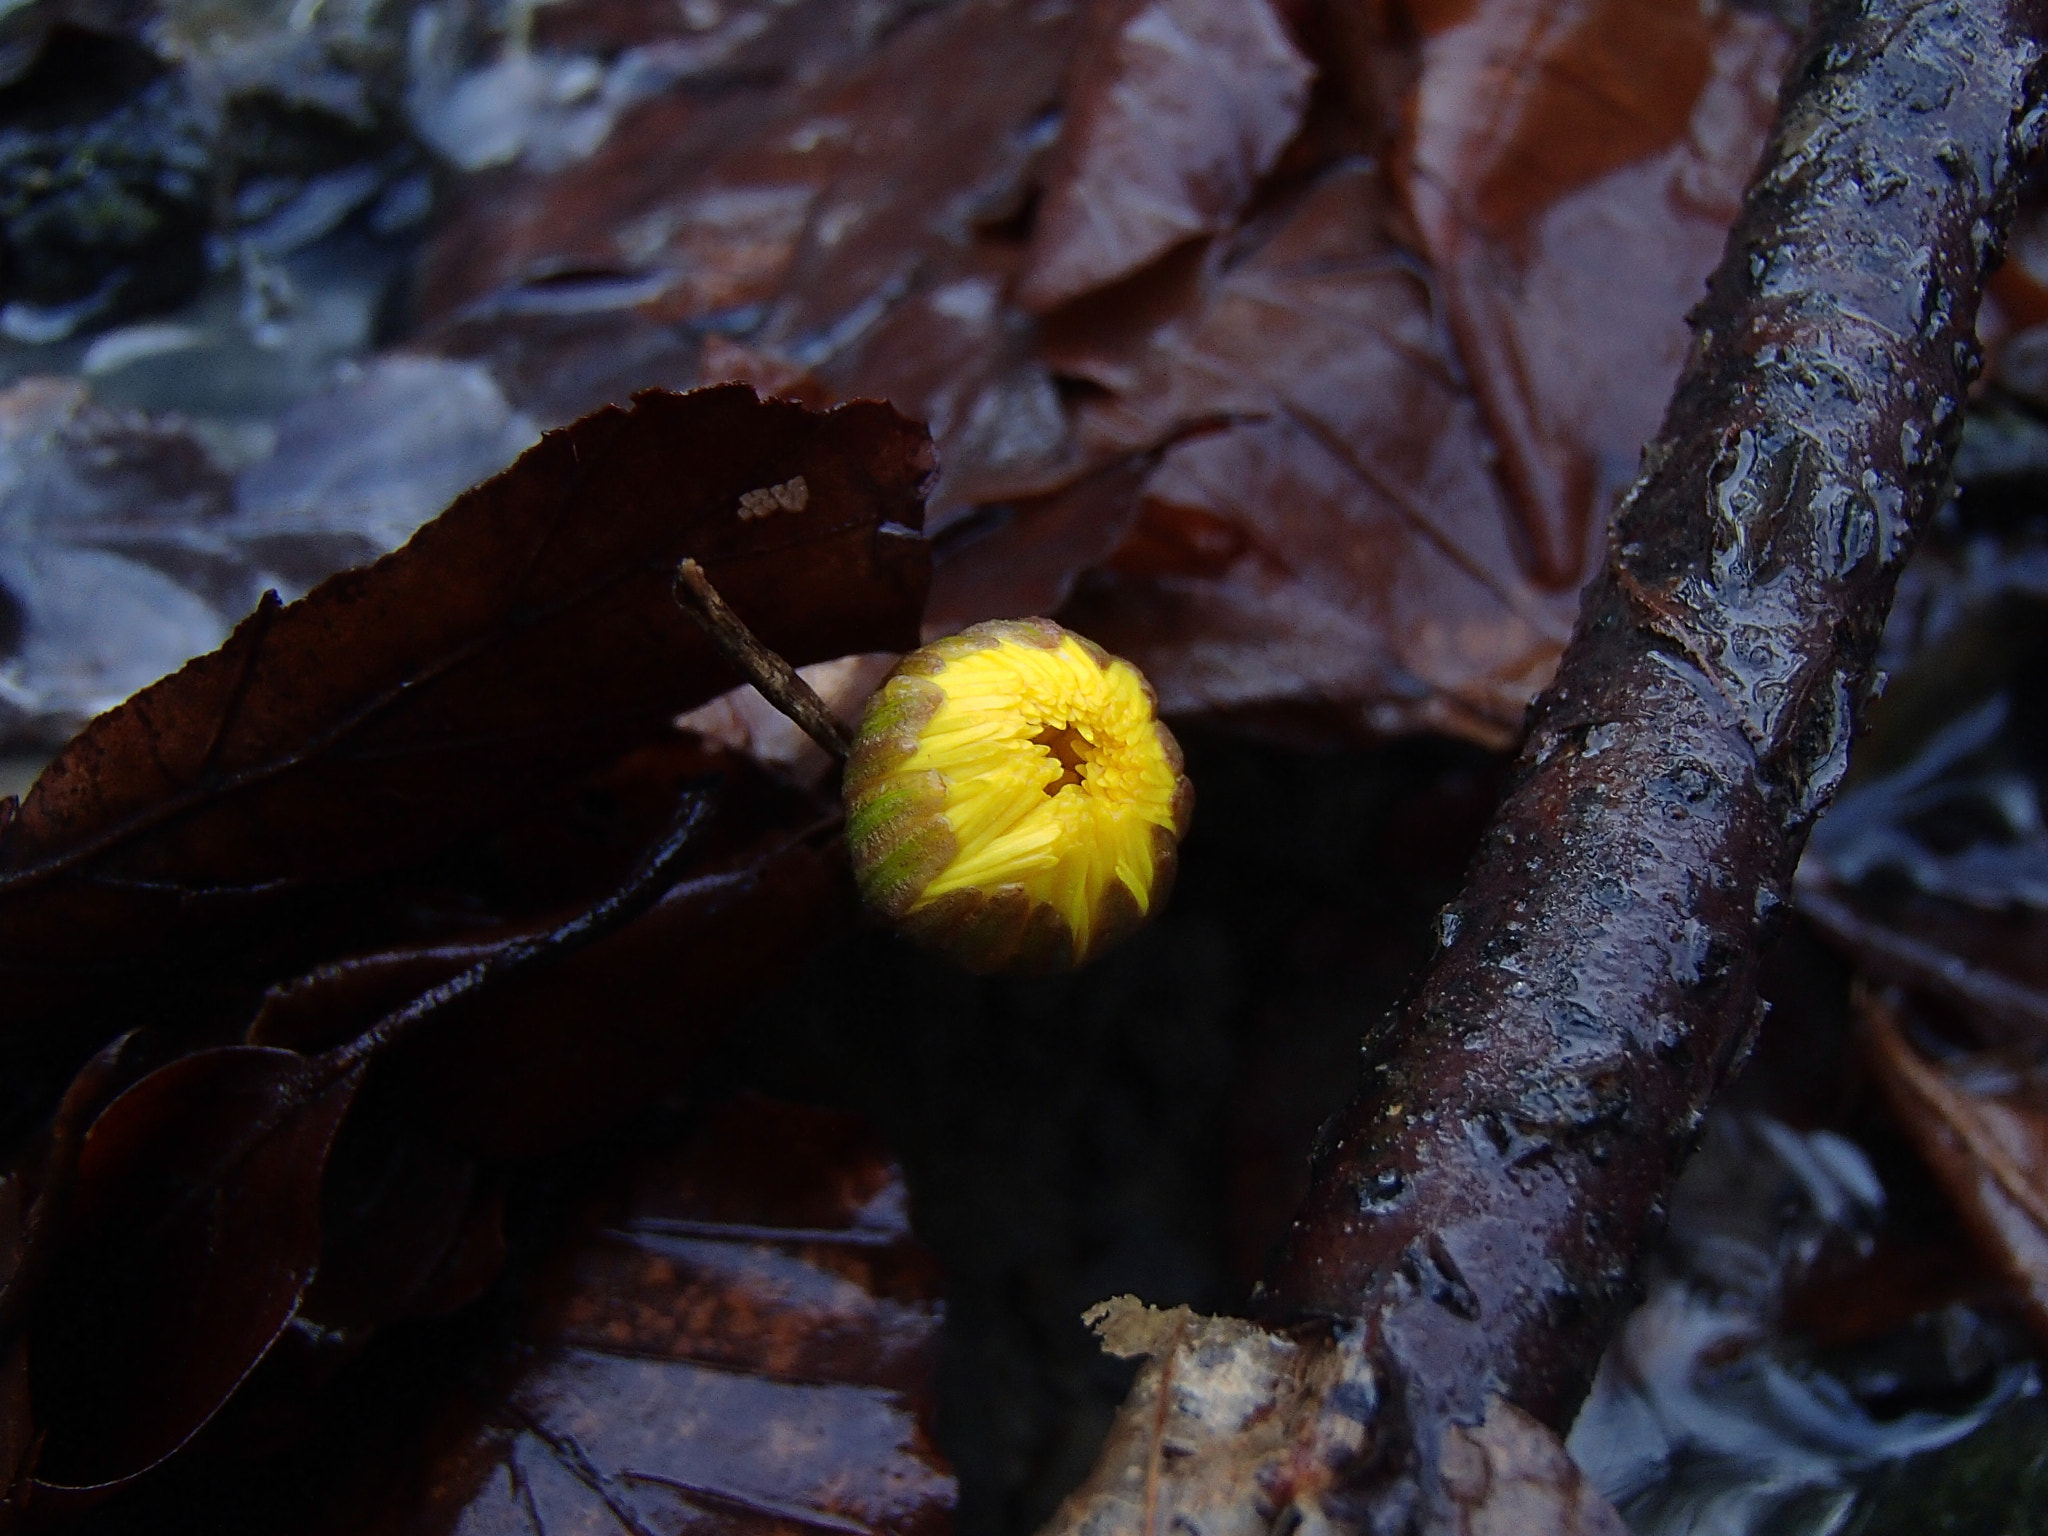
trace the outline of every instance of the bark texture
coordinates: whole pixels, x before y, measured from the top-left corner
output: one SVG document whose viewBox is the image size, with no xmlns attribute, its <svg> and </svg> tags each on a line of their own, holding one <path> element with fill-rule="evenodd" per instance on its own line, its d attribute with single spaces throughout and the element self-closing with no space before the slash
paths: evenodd
<svg viewBox="0 0 2048 1536">
<path fill-rule="evenodd" d="M 1474 1420 L 1493 1391 L 1560 1428 L 1580 1403 L 1606 1336 L 1634 1295 L 1632 1273 L 1707 1104 L 1747 1053 L 1758 1017 L 1755 980 L 1758 929 L 1782 900 L 1809 829 L 1840 781 L 1901 564 L 1946 491 L 1965 391 L 1980 361 L 1974 330 L 1981 287 L 2009 216 L 2019 164 L 2042 140 L 2042 0 L 1867 0 L 1830 6 L 1788 79 L 1773 139 L 1694 324 L 1695 347 L 1642 476 L 1615 518 L 1606 570 L 1590 586 L 1556 682 L 1536 703 L 1515 782 L 1441 931 L 1442 947 L 1412 1001 L 1366 1044 L 1366 1081 L 1320 1151 L 1311 1193 L 1260 1300 L 1268 1320 L 1365 1319 L 1392 1392 L 1426 1446 L 1425 1426 Z"/>
<path fill-rule="evenodd" d="M 1495 1396 L 1560 1430 L 1578 1408 L 1607 1337 L 1635 1296 L 1634 1270 L 1707 1105 L 1748 1052 L 1759 1016 L 1755 985 L 1759 933 L 1782 900 L 1809 829 L 1839 783 L 1902 561 L 1946 492 L 1965 391 L 1978 365 L 1975 312 L 2010 211 L 2019 164 L 2043 139 L 2042 44 L 2048 0 L 1851 0 L 1826 6 L 1786 82 L 1777 129 L 1694 324 L 1695 347 L 1640 479 L 1614 520 L 1606 569 L 1590 586 L 1555 684 L 1536 703 L 1514 784 L 1441 931 L 1442 946 L 1410 1002 L 1366 1041 L 1362 1090 L 1324 1135 L 1310 1195 L 1257 1301 L 1264 1322 L 1362 1357 L 1372 1428 L 1347 1466 L 1318 1476 L 1324 1518 L 1372 1531 L 1477 1529 L 1457 1498 L 1459 1460 Z M 1054 1526 L 1089 1533 L 1116 1528 L 1100 1472 Z M 1156 1529 L 1215 1502 L 1187 1496 L 1147 1520 Z M 1274 1488 L 1240 1484 L 1239 1497 L 1285 1508 Z"/>
</svg>

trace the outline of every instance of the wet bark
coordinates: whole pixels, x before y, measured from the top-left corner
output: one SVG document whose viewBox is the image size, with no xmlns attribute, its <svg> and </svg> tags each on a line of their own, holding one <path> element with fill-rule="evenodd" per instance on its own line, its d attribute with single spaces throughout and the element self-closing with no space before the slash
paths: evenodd
<svg viewBox="0 0 2048 1536">
<path fill-rule="evenodd" d="M 1326 1481 L 1317 1503 L 1342 1525 L 1463 1530 L 1445 1456 L 1497 1395 L 1560 1431 L 1575 1413 L 1608 1335 L 1635 1297 L 1634 1270 L 1709 1101 L 1747 1054 L 1756 1028 L 1758 937 L 1782 902 L 1807 833 L 1839 782 L 1902 561 L 1946 492 L 1965 390 L 1979 363 L 1973 328 L 1983 281 L 2009 215 L 2018 165 L 2043 139 L 2041 44 L 2048 0 L 1864 0 L 1826 6 L 1786 85 L 1778 125 L 1705 302 L 1693 317 L 1696 344 L 1640 481 L 1616 516 L 1605 570 L 1590 586 L 1555 684 L 1537 701 L 1513 785 L 1441 930 L 1441 947 L 1409 1003 L 1366 1041 L 1362 1090 L 1325 1133 L 1308 1199 L 1257 1300 L 1264 1321 L 1295 1330 L 1329 1319 L 1334 1347 L 1361 1352 L 1375 1386 L 1365 1449 Z M 1055 1524 L 1088 1529 L 1086 1489 Z"/>
<path fill-rule="evenodd" d="M 1867 0 L 1829 7 L 1787 82 L 1778 126 L 1694 326 L 1695 346 L 1643 475 L 1615 519 L 1606 569 L 1590 586 L 1555 684 L 1536 703 L 1514 784 L 1441 931 L 1442 946 L 1412 1001 L 1366 1044 L 1366 1081 L 1320 1150 L 1311 1193 L 1260 1298 L 1267 1319 L 1361 1318 L 1423 1444 L 1425 1426 L 1474 1418 L 1493 1391 L 1560 1429 L 1578 1407 L 1607 1334 L 1634 1297 L 1633 1269 L 1708 1102 L 1746 1055 L 1759 1017 L 1755 986 L 1759 930 L 1782 900 L 1809 829 L 1839 783 L 1902 561 L 1946 493 L 1965 391 L 1980 361 L 1974 331 L 1981 286 L 2009 216 L 2018 165 L 2041 141 L 2043 0 Z"/>
</svg>

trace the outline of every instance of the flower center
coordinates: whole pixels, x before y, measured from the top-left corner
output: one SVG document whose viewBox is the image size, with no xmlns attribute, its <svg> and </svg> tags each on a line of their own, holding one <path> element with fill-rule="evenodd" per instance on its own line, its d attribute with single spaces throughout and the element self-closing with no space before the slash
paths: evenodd
<svg viewBox="0 0 2048 1536">
<path fill-rule="evenodd" d="M 1032 740 L 1047 752 L 1061 767 L 1061 775 L 1044 786 L 1046 796 L 1057 796 L 1066 786 L 1083 784 L 1083 767 L 1094 760 L 1095 747 L 1074 725 L 1047 725 Z"/>
</svg>

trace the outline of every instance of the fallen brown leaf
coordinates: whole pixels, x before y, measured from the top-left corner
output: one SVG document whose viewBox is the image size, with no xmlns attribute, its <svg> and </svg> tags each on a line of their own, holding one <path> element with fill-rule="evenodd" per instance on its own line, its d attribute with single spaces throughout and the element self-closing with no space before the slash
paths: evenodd
<svg viewBox="0 0 2048 1536">
<path fill-rule="evenodd" d="M 1094 30 L 1079 52 L 1066 102 L 1059 157 L 1048 176 L 1017 298 L 1024 307 L 1040 312 L 1128 276 L 1185 240 L 1229 229 L 1300 125 L 1313 72 L 1266 0 L 1122 0 L 1096 10 Z"/>
<path fill-rule="evenodd" d="M 848 56 L 785 59 L 784 89 L 727 92 L 708 106 L 687 90 L 668 93 L 627 114 L 596 157 L 555 174 L 506 177 L 471 202 L 435 240 L 422 281 L 422 317 L 439 343 L 467 354 L 498 354 L 545 396 L 563 365 L 611 389 L 618 380 L 579 361 L 592 336 L 609 352 L 655 349 L 640 366 L 673 369 L 697 362 L 696 341 L 656 344 L 661 328 L 683 324 L 740 341 L 773 372 L 812 374 L 837 398 L 882 397 L 931 427 L 948 483 L 1001 490 L 1025 472 L 1058 468 L 1065 433 L 1054 401 L 1050 443 L 1021 430 L 1046 417 L 1051 385 L 1041 369 L 1016 378 L 1013 363 L 1029 344 L 1005 298 L 1019 253 L 1016 237 L 995 233 L 1028 203 L 1027 172 L 1049 142 L 1081 9 L 1012 0 L 963 0 L 885 28 L 858 19 L 853 6 L 825 7 L 849 32 L 873 39 Z M 704 350 L 717 375 L 750 377 L 722 347 Z M 569 327 L 548 324 L 549 308 L 575 310 Z M 941 513 L 953 493 L 941 487 L 932 506 Z"/>
<path fill-rule="evenodd" d="M 94 722 L 48 769 L 0 834 L 0 963 L 12 1004 L 0 1035 L 6 1135 L 17 1141 L 84 1055 L 143 1015 L 167 1032 L 236 1016 L 252 968 L 281 980 L 324 958 L 306 915 L 342 886 L 416 864 L 666 730 L 671 717 L 732 685 L 733 673 L 668 594 L 676 560 L 694 554 L 761 637 L 798 662 L 913 644 L 927 557 L 916 531 L 930 451 L 922 433 L 881 405 L 853 405 L 824 416 L 729 387 L 685 396 L 650 394 L 555 433 L 381 562 L 334 578 L 296 605 L 262 605 L 223 646 Z M 743 493 L 798 477 L 809 487 L 804 510 L 750 520 L 737 513 Z"/>
<path fill-rule="evenodd" d="M 941 1319 L 937 1268 L 910 1234 L 901 1173 L 849 1117 L 747 1097 L 722 1109 L 684 1149 L 643 1157 L 590 1202 L 558 1259 L 532 1287 L 532 1306 L 483 1386 L 458 1393 L 391 1508 L 357 1528 L 418 1532 L 460 1530 L 473 1536 L 677 1529 L 703 1521 L 738 1533 L 803 1529 L 892 1536 L 933 1536 L 947 1525 L 955 1484 L 925 1430 Z"/>
<path fill-rule="evenodd" d="M 1895 1004 L 1868 993 L 1860 1002 L 1868 1057 L 1901 1124 L 2012 1291 L 2036 1331 L 2048 1336 L 2048 1077 L 2037 1065 L 2015 1068 L 1994 1058 L 1962 1058 L 1940 1066 L 1929 1063 L 1907 1039 Z"/>
<path fill-rule="evenodd" d="M 30 1297 L 25 1349 L 31 1368 L 33 1415 L 41 1437 L 35 1470 L 39 1487 L 59 1497 L 124 1484 L 170 1457 L 207 1423 L 270 1351 L 293 1317 L 323 1255 L 323 1191 L 330 1150 L 373 1065 L 476 995 L 481 997 L 615 932 L 647 909 L 695 855 L 713 818 L 707 793 L 685 797 L 675 821 L 638 871 L 613 893 L 550 932 L 508 942 L 378 1019 L 355 1038 L 315 1055 L 249 1044 L 195 1051 L 147 1073 L 100 1111 L 82 1140 L 70 1210 L 38 1246 L 59 1245 L 39 1294 Z"/>
<path fill-rule="evenodd" d="M 1458 8 L 1419 3 L 1357 27 L 1296 6 L 1283 22 L 1264 0 L 1109 0 L 1065 10 L 966 0 L 905 24 L 841 70 L 791 68 L 783 90 L 664 97 L 630 113 L 590 165 L 497 186 L 437 243 L 426 305 L 444 344 L 476 355 L 525 347 L 520 377 L 583 375 L 582 349 L 540 311 L 587 309 L 579 334 L 817 399 L 879 394 L 930 423 L 945 471 L 932 500 L 942 574 L 931 629 L 1074 603 L 1074 623 L 1117 628 L 1177 711 L 1275 717 L 1327 736 L 1441 730 L 1504 745 L 1556 658 L 1578 585 L 1684 355 L 1684 327 L 1760 147 L 1787 42 L 1777 23 L 1744 13 L 1602 4 L 1558 16 L 1524 0 Z M 1358 157 L 1403 98 L 1411 131 L 1384 164 Z M 1334 73 L 1354 89 L 1311 93 L 1310 71 Z"/>
<path fill-rule="evenodd" d="M 1337 167 L 1275 220 L 1254 252 L 1199 251 L 1148 279 L 1140 295 L 1103 298 L 1121 317 L 1079 305 L 1047 341 L 1051 366 L 1105 392 L 1078 412 L 1078 431 L 1094 453 L 1157 453 L 1127 532 L 1070 604 L 1071 622 L 1147 670 L 1169 714 L 1283 706 L 1328 713 L 1364 733 L 1438 729 L 1500 744 L 1513 737 L 1526 699 L 1550 672 L 1569 624 L 1570 602 L 1531 583 L 1521 567 L 1514 516 L 1486 463 L 1486 440 L 1431 309 L 1427 278 L 1385 238 L 1377 176 L 1368 166 Z M 1023 515 L 981 548 L 969 545 L 942 571 L 933 600 L 943 609 L 961 576 L 1035 536 Z"/>
<path fill-rule="evenodd" d="M 1525 531 L 1534 576 L 1546 585 L 1579 586 L 1613 503 L 1636 475 L 1640 450 L 1656 426 L 1690 341 L 1683 318 L 1703 294 L 1771 122 L 1791 40 L 1774 20 L 1698 0 L 1649 5 L 1620 0 L 1561 7 L 1541 0 L 1408 0 L 1407 9 L 1422 36 L 1420 76 L 1408 109 L 1410 130 L 1397 170 L 1407 206 L 1442 289 L 1448 318 Z"/>
</svg>

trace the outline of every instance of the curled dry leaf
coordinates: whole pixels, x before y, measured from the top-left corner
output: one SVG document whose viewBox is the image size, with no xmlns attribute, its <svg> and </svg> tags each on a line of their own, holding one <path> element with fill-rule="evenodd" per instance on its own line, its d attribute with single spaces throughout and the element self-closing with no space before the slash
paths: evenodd
<svg viewBox="0 0 2048 1536">
<path fill-rule="evenodd" d="M 1043 195 L 1017 297 L 1025 307 L 1042 311 L 1128 276 L 1185 240 L 1229 229 L 1300 124 L 1313 72 L 1266 0 L 1121 0 L 1098 10 L 1094 33 L 1083 46 L 1066 100 L 1060 154 Z"/>
<path fill-rule="evenodd" d="M 1576 1464 L 1558 1438 L 1545 1426 L 1501 1397 L 1490 1401 L 1484 1419 L 1476 1426 L 1454 1425 L 1446 1431 L 1440 1464 L 1448 1511 L 1430 1529 L 1433 1536 L 1628 1536 L 1628 1527 Z"/>
<path fill-rule="evenodd" d="M 1356 1343 L 1315 1333 L 1294 1339 L 1236 1319 L 1201 1316 L 1184 1307 L 1155 1310 L 1126 1295 L 1097 1305 L 1085 1315 L 1110 1354 L 1147 1360 L 1113 1423 L 1091 1475 L 1046 1525 L 1041 1536 L 1137 1536 L 1186 1528 L 1214 1536 L 1251 1536 L 1298 1524 L 1326 1530 L 1335 1514 L 1325 1501 L 1341 1501 L 1343 1477 L 1368 1455 L 1379 1388 Z"/>
<path fill-rule="evenodd" d="M 419 863 L 665 731 L 672 716 L 731 686 L 732 672 L 669 595 L 676 561 L 693 554 L 762 639 L 798 662 L 912 644 L 925 581 L 920 495 L 930 464 L 927 438 L 884 405 L 853 405 L 822 415 L 733 386 L 680 396 L 652 392 L 551 434 L 502 475 L 471 491 L 397 553 L 331 580 L 296 605 L 264 604 L 221 647 L 94 722 L 46 772 L 0 835 L 0 963 L 12 1004 L 0 1033 L 5 1133 L 17 1141 L 82 1057 L 139 1015 L 172 1032 L 244 1006 L 250 967 L 273 967 L 256 985 L 323 960 L 307 914 L 345 885 Z M 810 491 L 803 511 L 744 520 L 741 498 L 801 475 Z"/>
<path fill-rule="evenodd" d="M 1964 1058 L 1939 1065 L 1928 1062 L 1908 1040 L 1896 1005 L 1872 994 L 1861 999 L 1867 1056 L 1899 1120 L 1987 1254 L 2004 1277 L 2036 1331 L 2048 1337 L 2048 1075 L 2035 1063 L 2017 1068 L 1995 1058 Z"/>
<path fill-rule="evenodd" d="M 910 1233 L 902 1176 L 859 1124 L 842 1115 L 746 1097 L 719 1111 L 687 1147 L 643 1156 L 589 1203 L 569 1240 L 535 1284 L 517 1339 L 450 1402 L 419 1461 L 398 1479 L 388 1508 L 351 1529 L 493 1536 L 558 1536 L 571 1531 L 642 1533 L 708 1526 L 748 1534 L 804 1529 L 871 1536 L 935 1536 L 947 1526 L 955 1483 L 926 1435 L 941 1316 L 938 1269 Z"/>
</svg>

